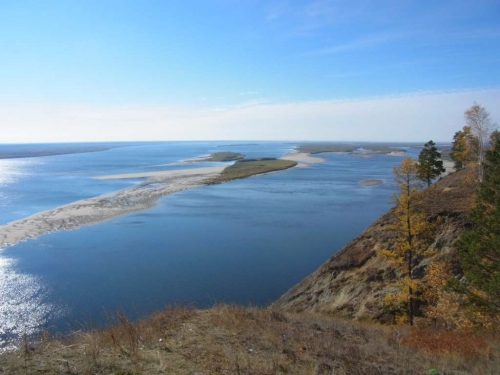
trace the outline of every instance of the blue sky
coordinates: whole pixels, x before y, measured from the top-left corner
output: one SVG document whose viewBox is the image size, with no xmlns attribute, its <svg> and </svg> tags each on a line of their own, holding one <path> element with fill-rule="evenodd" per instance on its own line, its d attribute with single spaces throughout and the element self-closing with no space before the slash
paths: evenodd
<svg viewBox="0 0 500 375">
<path fill-rule="evenodd" d="M 378 140 L 382 136 L 403 140 L 423 141 L 429 138 L 448 140 L 461 125 L 463 111 L 475 100 L 486 106 L 498 122 L 500 99 L 500 1 L 389 1 L 273 0 L 128 1 L 124 0 L 41 1 L 1 0 L 0 5 L 0 122 L 4 123 L 4 142 L 161 139 L 267 139 L 274 138 L 287 139 Z M 385 126 L 387 131 L 367 136 L 365 115 L 379 126 Z M 424 114 L 421 122 L 430 122 L 436 134 L 423 134 L 414 118 Z M 394 135 L 394 130 L 405 126 L 409 131 Z M 376 102 L 387 111 L 383 113 L 373 109 Z M 260 123 L 248 124 L 248 118 Z"/>
</svg>

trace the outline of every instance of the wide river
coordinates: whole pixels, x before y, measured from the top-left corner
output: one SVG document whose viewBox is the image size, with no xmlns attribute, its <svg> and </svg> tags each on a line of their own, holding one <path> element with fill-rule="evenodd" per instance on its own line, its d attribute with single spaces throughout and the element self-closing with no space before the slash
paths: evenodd
<svg viewBox="0 0 500 375">
<path fill-rule="evenodd" d="M 37 333 L 40 329 L 59 330 L 73 329 L 106 323 L 106 314 L 122 309 L 134 319 L 173 303 L 187 303 L 202 307 L 224 302 L 248 305 L 267 305 L 314 270 L 389 208 L 393 191 L 392 168 L 403 158 L 389 155 L 367 156 L 329 153 L 319 155 L 327 161 L 304 168 L 299 168 L 171 194 L 159 200 L 154 208 L 121 216 L 112 220 L 70 231 L 53 232 L 0 250 L 0 347 L 9 337 Z M 250 157 L 278 157 L 294 149 L 297 143 L 269 142 L 226 142 L 177 142 L 129 144 L 103 151 L 30 158 L 0 159 L 0 225 L 55 207 L 136 185 L 141 180 L 96 180 L 92 176 L 221 165 L 217 163 L 182 164 L 181 160 L 220 151 L 240 152 Z M 359 181 L 379 178 L 385 184 L 377 186 L 360 186 Z M 10 150 L 29 146 L 8 146 Z M 418 150 L 409 149 L 409 153 L 414 156 Z M 0 144 L 0 156 L 6 147 Z"/>
</svg>

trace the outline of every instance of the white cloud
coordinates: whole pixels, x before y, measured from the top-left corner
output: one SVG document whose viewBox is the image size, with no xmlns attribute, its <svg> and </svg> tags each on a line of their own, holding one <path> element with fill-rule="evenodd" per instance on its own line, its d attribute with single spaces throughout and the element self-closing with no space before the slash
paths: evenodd
<svg viewBox="0 0 500 375">
<path fill-rule="evenodd" d="M 85 141 L 177 140 L 259 139 L 264 140 L 349 140 L 372 141 L 451 141 L 453 134 L 463 126 L 463 112 L 476 101 L 488 109 L 494 121 L 500 122 L 500 89 L 484 89 L 449 92 L 412 93 L 404 95 L 368 98 L 353 100 L 329 100 L 273 104 L 257 101 L 235 106 L 220 107 L 215 111 L 201 111 L 201 108 L 133 107 L 67 106 L 28 105 L 0 107 L 0 121 L 2 125 L 1 143 Z"/>
</svg>

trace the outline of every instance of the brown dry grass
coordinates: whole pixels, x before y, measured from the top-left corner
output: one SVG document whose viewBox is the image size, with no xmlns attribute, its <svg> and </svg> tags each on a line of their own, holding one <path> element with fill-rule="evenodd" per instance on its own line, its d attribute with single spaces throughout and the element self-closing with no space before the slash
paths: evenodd
<svg viewBox="0 0 500 375">
<path fill-rule="evenodd" d="M 103 330 L 78 331 L 60 340 L 47 338 L 14 352 L 5 353 L 0 356 L 0 374 L 130 374 L 251 374 L 255 375 L 274 374 L 424 374 L 434 367 L 441 374 L 498 374 L 500 369 L 499 338 L 461 333 L 441 333 L 411 330 L 405 327 L 391 327 L 355 322 L 311 314 L 290 314 L 274 309 L 247 308 L 238 306 L 221 305 L 207 310 L 199 310 L 183 307 L 169 308 L 146 319 L 132 323 L 122 314 L 117 314 L 113 327 Z"/>
</svg>

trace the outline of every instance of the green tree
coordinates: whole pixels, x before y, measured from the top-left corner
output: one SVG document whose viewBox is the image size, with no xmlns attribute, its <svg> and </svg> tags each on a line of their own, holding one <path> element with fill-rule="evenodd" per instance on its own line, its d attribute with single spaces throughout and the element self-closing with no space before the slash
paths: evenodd
<svg viewBox="0 0 500 375">
<path fill-rule="evenodd" d="M 463 168 L 472 161 L 472 149 L 475 142 L 473 141 L 470 127 L 464 126 L 462 130 L 456 132 L 453 138 L 453 141 L 450 156 L 454 163 L 454 168 L 458 170 Z"/>
<path fill-rule="evenodd" d="M 419 155 L 418 176 L 421 180 L 427 183 L 427 186 L 430 186 L 432 180 L 440 175 L 445 172 L 445 168 L 443 166 L 443 161 L 439 159 L 441 159 L 441 153 L 437 149 L 435 143 L 431 140 L 425 144 Z"/>
<path fill-rule="evenodd" d="M 490 138 L 489 143 L 491 148 L 494 148 L 497 143 L 500 139 L 500 132 L 498 129 L 494 129 L 496 130 L 493 130 L 490 136 Z"/>
<path fill-rule="evenodd" d="M 418 176 L 419 170 L 418 164 L 410 158 L 406 158 L 393 171 L 399 192 L 393 196 L 395 204 L 394 213 L 394 222 L 390 228 L 396 235 L 393 250 L 386 249 L 380 250 L 381 255 L 387 256 L 400 272 L 401 274 L 395 284 L 401 292 L 397 295 L 388 295 L 383 301 L 394 310 L 394 306 L 400 305 L 405 307 L 409 324 L 413 325 L 415 313 L 415 301 L 421 290 L 421 281 L 415 277 L 413 272 L 415 267 L 424 255 L 430 255 L 428 249 L 433 237 L 434 225 L 427 221 L 427 215 L 423 212 L 422 205 L 424 197 L 422 191 L 423 185 Z"/>
<path fill-rule="evenodd" d="M 462 285 L 462 291 L 468 294 L 470 300 L 476 308 L 497 316 L 500 314 L 500 140 L 497 139 L 495 144 L 486 152 L 484 166 L 484 179 L 476 195 L 476 206 L 471 212 L 470 217 L 473 224 L 471 228 L 464 232 L 457 244 L 462 268 L 467 282 Z"/>
</svg>

